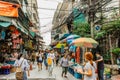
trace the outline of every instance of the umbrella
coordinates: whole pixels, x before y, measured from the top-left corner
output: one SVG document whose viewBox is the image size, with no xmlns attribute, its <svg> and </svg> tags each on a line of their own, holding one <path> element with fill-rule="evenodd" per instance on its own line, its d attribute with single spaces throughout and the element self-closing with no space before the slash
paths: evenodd
<svg viewBox="0 0 120 80">
<path fill-rule="evenodd" d="M 59 39 L 60 40 L 64 39 L 70 35 L 69 33 L 65 33 L 67 34 L 63 34 Z"/>
<path fill-rule="evenodd" d="M 91 38 L 79 38 L 75 40 L 71 43 L 75 45 L 75 46 L 79 46 L 89 48 L 96 48 L 98 44 L 98 42 Z"/>
<path fill-rule="evenodd" d="M 79 38 L 81 36 L 77 35 L 71 35 L 67 37 L 66 40 Z"/>
<path fill-rule="evenodd" d="M 53 48 L 61 48 L 66 46 L 67 45 L 63 43 L 59 43 Z"/>
</svg>

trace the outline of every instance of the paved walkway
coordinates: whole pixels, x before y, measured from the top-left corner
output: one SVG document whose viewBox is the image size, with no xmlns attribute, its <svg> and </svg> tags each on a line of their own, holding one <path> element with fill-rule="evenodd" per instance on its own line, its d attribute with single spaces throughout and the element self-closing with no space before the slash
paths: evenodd
<svg viewBox="0 0 120 80">
<path fill-rule="evenodd" d="M 68 78 L 65 78 L 61 77 L 62 68 L 60 67 L 55 67 L 53 70 L 53 75 L 51 76 L 49 76 L 47 69 L 46 71 L 44 66 L 43 68 L 44 69 L 38 72 L 37 66 L 36 65 L 32 71 L 30 71 L 30 77 L 27 78 L 30 80 L 79 80 L 75 78 L 70 74 L 69 73 L 67 74 Z M 0 80 L 15 80 L 15 73 L 12 73 L 8 75 L 0 75 Z"/>
<path fill-rule="evenodd" d="M 120 80 L 120 75 L 115 75 L 117 76 L 112 76 L 111 80 Z"/>
</svg>

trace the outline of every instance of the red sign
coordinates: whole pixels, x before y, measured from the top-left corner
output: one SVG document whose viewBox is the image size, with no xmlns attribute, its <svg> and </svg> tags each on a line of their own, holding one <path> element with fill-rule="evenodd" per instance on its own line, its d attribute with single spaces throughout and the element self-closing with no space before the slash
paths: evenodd
<svg viewBox="0 0 120 80">
<path fill-rule="evenodd" d="M 8 2 L 0 1 L 0 16 L 4 16 L 13 17 L 18 17 L 18 11 L 19 5 L 17 4 L 10 3 Z"/>
</svg>

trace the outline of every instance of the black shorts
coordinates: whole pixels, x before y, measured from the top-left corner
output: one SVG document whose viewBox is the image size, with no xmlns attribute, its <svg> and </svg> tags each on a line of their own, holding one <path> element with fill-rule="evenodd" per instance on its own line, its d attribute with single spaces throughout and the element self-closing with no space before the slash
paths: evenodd
<svg viewBox="0 0 120 80">
<path fill-rule="evenodd" d="M 33 63 L 35 60 L 36 59 L 32 59 Z"/>
<path fill-rule="evenodd" d="M 36 62 L 41 63 L 43 62 L 43 60 L 39 60 Z"/>
</svg>

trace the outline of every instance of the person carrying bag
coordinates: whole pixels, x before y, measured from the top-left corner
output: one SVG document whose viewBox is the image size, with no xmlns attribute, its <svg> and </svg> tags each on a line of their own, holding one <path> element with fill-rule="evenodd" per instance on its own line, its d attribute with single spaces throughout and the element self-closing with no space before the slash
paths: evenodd
<svg viewBox="0 0 120 80">
<path fill-rule="evenodd" d="M 21 66 L 24 60 L 23 60 L 21 64 L 19 64 L 21 65 L 16 68 L 16 79 L 19 80 L 23 80 L 23 76 L 24 74 L 21 68 Z"/>
<path fill-rule="evenodd" d="M 16 76 L 15 74 L 16 80 L 27 80 L 27 75 L 26 71 L 28 71 L 28 76 L 30 76 L 29 69 L 28 70 L 29 66 L 29 65 L 26 59 L 25 60 L 23 54 L 20 54 L 18 57 L 18 58 L 15 62 L 14 66 L 16 66 Z"/>
</svg>

